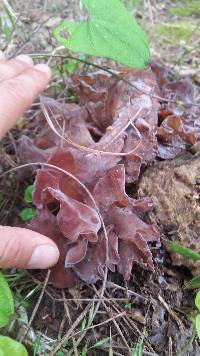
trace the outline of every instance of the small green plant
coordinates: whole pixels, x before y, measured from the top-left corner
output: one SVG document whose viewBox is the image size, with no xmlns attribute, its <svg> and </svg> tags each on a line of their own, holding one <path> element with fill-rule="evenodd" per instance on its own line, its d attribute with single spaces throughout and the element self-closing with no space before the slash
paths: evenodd
<svg viewBox="0 0 200 356">
<path fill-rule="evenodd" d="M 191 279 L 188 283 L 185 284 L 185 288 L 188 289 L 195 289 L 200 288 L 200 276 L 195 276 L 195 277 Z"/>
<path fill-rule="evenodd" d="M 120 0 L 82 0 L 83 5 L 87 8 L 89 20 L 85 21 L 76 22 L 65 20 L 54 30 L 54 36 L 60 43 L 73 52 L 81 53 L 93 56 L 110 58 L 128 66 L 142 68 L 146 67 L 149 63 L 150 56 L 148 42 L 146 36 L 140 28 L 135 19 Z"/>
<path fill-rule="evenodd" d="M 31 207 L 29 207 L 22 210 L 19 215 L 22 220 L 22 221 L 26 221 L 30 220 L 34 217 L 37 216 L 37 210 Z M 31 204 L 33 201 L 32 195 L 34 190 L 34 186 L 33 185 L 29 185 L 26 189 L 24 195 L 24 202 L 27 204 Z"/>
<path fill-rule="evenodd" d="M 27 203 L 31 203 L 33 202 L 33 198 L 32 196 L 34 189 L 34 185 L 29 185 L 26 189 L 24 195 L 24 201 Z"/>
<path fill-rule="evenodd" d="M 128 299 L 126 299 L 124 303 L 124 305 L 125 309 L 130 310 L 133 308 L 132 304 L 130 303 Z"/>
<path fill-rule="evenodd" d="M 136 344 L 134 349 L 132 353 L 132 356 L 142 356 L 143 352 L 143 346 L 144 338 L 143 336 L 138 340 L 137 344 Z"/>
<path fill-rule="evenodd" d="M 166 244 L 167 247 L 172 251 L 181 255 L 186 258 L 191 259 L 194 261 L 199 261 L 200 259 L 200 254 L 192 249 L 185 247 L 179 244 L 173 242 L 167 241 Z M 200 288 L 200 276 L 195 276 L 194 278 L 185 284 L 185 288 L 188 289 L 193 289 Z"/>
<path fill-rule="evenodd" d="M 176 243 L 167 241 L 169 242 L 166 242 L 166 246 L 172 251 L 181 255 L 186 258 L 191 259 L 195 261 L 196 261 L 200 260 L 200 254 L 192 249 L 188 248 Z"/>
<path fill-rule="evenodd" d="M 3 273 L 1 271 L 0 274 L 0 328 L 2 328 L 8 325 L 12 319 L 14 315 L 14 302 L 12 293 L 5 277 Z M 0 335 L 0 356 L 12 356 L 10 355 L 19 356 L 28 356 L 27 350 L 26 349 L 21 343 L 14 340 L 9 337 Z"/>
<path fill-rule="evenodd" d="M 36 216 L 37 216 L 37 212 L 36 209 L 30 208 L 26 208 L 21 211 L 19 217 L 20 215 L 20 217 L 23 221 L 27 221 L 30 220 Z"/>
<path fill-rule="evenodd" d="M 195 326 L 198 337 L 200 340 L 200 293 L 199 291 L 196 295 L 195 300 L 195 305 L 198 311 L 197 311 L 194 321 Z"/>
<path fill-rule="evenodd" d="M 179 244 L 172 242 L 167 242 L 166 244 L 169 249 L 174 252 L 178 253 L 184 257 L 195 261 L 199 261 L 200 259 L 200 254 L 197 252 L 189 248 L 184 247 Z M 192 336 L 194 340 L 196 333 L 199 339 L 200 337 L 200 293 L 199 291 L 196 295 L 195 300 L 195 305 L 197 309 L 197 311 L 193 312 L 190 317 L 190 318 L 194 325 L 194 329 L 195 331 Z M 200 287 L 200 276 L 197 276 L 192 279 L 186 286 L 186 288 L 196 288 Z"/>
<path fill-rule="evenodd" d="M 7 0 L 3 0 L 3 11 L 1 12 L 0 23 L 0 28 L 5 37 L 7 44 L 11 41 L 13 34 L 13 33 L 16 29 L 16 21 L 17 17 L 14 11 L 10 5 Z"/>
</svg>

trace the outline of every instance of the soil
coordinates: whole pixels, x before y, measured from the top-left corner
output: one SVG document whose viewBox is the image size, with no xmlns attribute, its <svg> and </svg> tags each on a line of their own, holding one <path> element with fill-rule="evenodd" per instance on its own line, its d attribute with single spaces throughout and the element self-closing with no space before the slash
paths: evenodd
<svg viewBox="0 0 200 356">
<path fill-rule="evenodd" d="M 16 301 L 17 313 L 20 317 L 9 331 L 10 335 L 19 339 L 21 333 L 27 330 L 28 321 L 33 314 L 33 321 L 24 340 L 30 355 L 48 355 L 57 346 L 64 335 L 69 334 L 55 354 L 59 356 L 66 355 L 111 355 L 110 341 L 94 345 L 99 341 L 110 337 L 113 355 L 131 355 L 131 351 L 142 336 L 144 340 L 144 355 L 175 356 L 189 343 L 193 330 L 191 322 L 187 317 L 194 309 L 194 291 L 184 289 L 184 283 L 192 278 L 192 272 L 199 275 L 199 265 L 171 254 L 162 245 L 152 249 L 156 270 L 152 273 L 136 268 L 132 272 L 132 276 L 127 285 L 118 274 L 109 273 L 105 296 L 105 300 L 101 303 L 90 330 L 83 334 L 87 326 L 97 304 L 101 288 L 101 282 L 96 285 L 84 285 L 68 290 L 58 290 L 49 285 L 45 289 L 36 314 L 34 309 L 41 295 L 43 276 L 40 272 L 29 273 L 12 270 L 8 272 Z M 169 162 L 158 162 L 152 167 L 147 168 L 141 178 L 137 194 L 141 196 L 150 195 L 155 199 L 156 207 L 149 219 L 159 224 L 163 239 L 170 239 L 200 251 L 198 232 L 200 228 L 199 182 L 200 174 L 200 154 L 188 154 Z M 58 45 L 51 35 L 52 28 L 63 18 L 76 18 L 79 12 L 79 0 L 35 1 L 18 1 L 14 0 L 9 2 L 17 15 L 17 25 L 12 34 L 11 38 L 7 41 L 3 33 L 0 37 L 0 48 L 5 51 L 8 57 L 24 52 L 34 54 L 51 53 Z M 168 10 L 176 7 L 174 1 L 159 1 L 154 0 L 146 2 L 148 30 L 152 41 L 152 54 L 177 71 L 179 76 L 190 77 L 198 86 L 200 82 L 199 63 L 199 39 L 196 32 L 177 41 L 171 40 L 171 33 L 162 32 L 159 27 L 161 19 L 163 24 L 172 21 L 183 21 L 183 19 L 173 15 Z M 19 218 L 19 213 L 26 205 L 23 200 L 24 190 L 34 179 L 34 170 L 30 169 L 11 174 L 0 181 L 0 224 L 18 225 L 22 223 Z M 14 129 L 0 142 L 0 173 L 20 164 L 18 154 L 18 141 L 23 132 L 34 138 L 37 133 L 34 120 L 39 108 L 39 103 L 37 102 L 26 114 L 26 122 L 23 117 Z M 60 83 L 57 69 L 63 61 L 53 59 L 52 64 L 56 69 L 53 84 L 48 90 L 49 95 L 56 96 Z M 196 338 L 180 356 L 194 356 L 200 354 L 200 343 Z M 184 18 L 184 22 L 189 22 L 195 27 L 200 19 L 193 14 Z M 139 20 L 144 9 L 140 7 L 137 13 Z M 80 335 L 85 336 L 77 343 Z M 80 317 L 80 324 L 75 324 Z M 17 272 L 17 278 L 13 277 Z"/>
<path fill-rule="evenodd" d="M 194 155 L 189 154 L 173 160 L 169 162 L 161 162 L 157 163 L 152 167 L 148 168 L 142 176 L 139 186 L 138 195 L 141 196 L 151 196 L 155 204 L 155 209 L 151 216 L 153 221 L 157 223 L 165 233 L 165 235 L 168 235 L 173 242 L 177 242 L 183 246 L 199 251 L 200 249 L 199 233 L 200 229 L 200 204 L 199 196 L 200 158 L 199 152 Z M 172 254 L 171 257 L 174 265 L 182 265 L 190 267 L 194 275 L 200 275 L 199 261 L 194 261 L 185 258 L 177 254 Z"/>
</svg>

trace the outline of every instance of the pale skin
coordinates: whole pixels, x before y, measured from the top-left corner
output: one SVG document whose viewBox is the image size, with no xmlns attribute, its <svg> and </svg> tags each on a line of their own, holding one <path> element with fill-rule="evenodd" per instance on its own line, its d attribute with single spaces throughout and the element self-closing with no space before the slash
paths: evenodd
<svg viewBox="0 0 200 356">
<path fill-rule="evenodd" d="M 34 66 L 30 57 L 22 55 L 10 60 L 0 58 L 0 139 L 4 136 L 9 129 L 15 125 L 17 121 L 31 105 L 32 103 L 45 88 L 50 80 L 51 72 L 48 66 L 43 64 Z M 58 261 L 59 255 L 58 248 L 52 240 L 38 233 L 22 228 L 4 226 L 0 226 L 0 268 L 35 268 L 45 269 L 51 267 Z"/>
</svg>

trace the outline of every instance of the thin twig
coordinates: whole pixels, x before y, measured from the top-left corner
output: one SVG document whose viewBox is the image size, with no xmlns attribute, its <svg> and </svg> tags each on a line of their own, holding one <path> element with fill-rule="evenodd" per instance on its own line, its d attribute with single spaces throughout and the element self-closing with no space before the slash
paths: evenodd
<svg viewBox="0 0 200 356">
<path fill-rule="evenodd" d="M 184 333 L 184 329 L 185 329 L 183 324 L 181 320 L 178 317 L 172 310 L 171 308 L 165 301 L 160 294 L 159 296 L 158 294 L 158 299 L 162 304 L 171 316 L 176 322 L 180 329 L 182 333 Z"/>
<path fill-rule="evenodd" d="M 37 302 L 35 306 L 30 319 L 25 332 L 20 339 L 21 343 L 23 341 L 27 334 L 35 317 L 42 300 L 47 284 L 50 276 L 51 271 L 49 270 L 48 270 L 41 292 Z"/>
</svg>

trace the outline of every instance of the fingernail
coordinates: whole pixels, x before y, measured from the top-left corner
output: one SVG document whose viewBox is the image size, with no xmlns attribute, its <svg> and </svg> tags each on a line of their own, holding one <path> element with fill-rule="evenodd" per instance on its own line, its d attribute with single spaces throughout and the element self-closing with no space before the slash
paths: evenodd
<svg viewBox="0 0 200 356">
<path fill-rule="evenodd" d="M 41 245 L 36 247 L 30 259 L 27 267 L 30 269 L 45 269 L 55 265 L 58 260 L 59 256 L 59 253 L 58 248 L 51 245 L 45 244 L 47 245 Z"/>
<path fill-rule="evenodd" d="M 26 64 L 33 65 L 33 61 L 31 57 L 27 55 L 20 55 L 16 57 L 16 59 L 26 63 Z"/>
<path fill-rule="evenodd" d="M 49 66 L 45 64 L 37 64 L 39 65 L 35 65 L 34 69 L 35 67 L 35 69 L 43 72 L 48 74 L 48 76 L 51 76 L 51 70 Z"/>
</svg>

